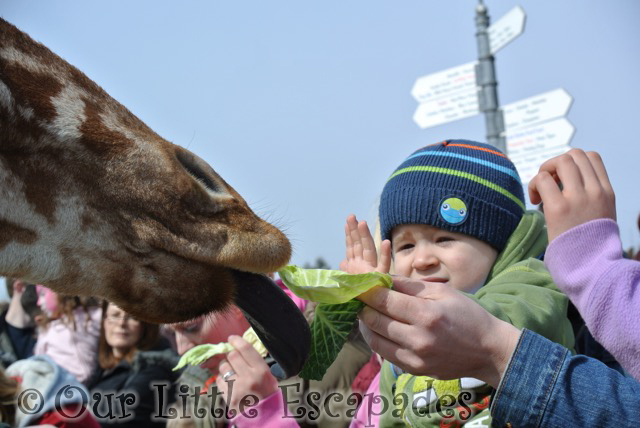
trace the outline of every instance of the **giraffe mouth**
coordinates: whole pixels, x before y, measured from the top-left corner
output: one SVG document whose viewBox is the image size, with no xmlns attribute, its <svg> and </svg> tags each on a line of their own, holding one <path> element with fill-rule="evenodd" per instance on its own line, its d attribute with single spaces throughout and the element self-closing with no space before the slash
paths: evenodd
<svg viewBox="0 0 640 428">
<path fill-rule="evenodd" d="M 305 318 L 293 301 L 267 276 L 234 270 L 233 275 L 237 281 L 235 301 L 277 364 L 271 366 L 271 372 L 277 379 L 285 379 L 295 375 L 300 372 L 307 358 L 309 352 L 311 339 L 309 326 Z"/>
</svg>

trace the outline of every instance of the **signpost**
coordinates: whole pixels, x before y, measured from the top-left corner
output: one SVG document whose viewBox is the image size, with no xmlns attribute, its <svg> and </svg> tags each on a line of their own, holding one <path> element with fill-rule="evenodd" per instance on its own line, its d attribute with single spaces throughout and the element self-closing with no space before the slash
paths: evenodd
<svg viewBox="0 0 640 428">
<path fill-rule="evenodd" d="M 526 16 L 524 10 L 519 6 L 517 6 L 488 28 L 488 32 L 491 54 L 494 54 L 503 47 L 509 43 L 524 31 L 525 20 Z"/>
<path fill-rule="evenodd" d="M 472 62 L 451 68 L 442 71 L 421 77 L 416 80 L 411 92 L 412 96 L 420 103 L 422 103 L 443 97 L 452 96 L 460 92 L 476 92 L 475 71 L 475 66 L 476 62 Z"/>
<path fill-rule="evenodd" d="M 540 164 L 549 158 L 568 151 L 570 141 L 576 129 L 565 117 L 574 99 L 563 89 L 557 89 L 509 104 L 501 108 L 498 101 L 494 62 L 494 54 L 523 33 L 526 17 L 524 10 L 518 5 L 491 26 L 487 10 L 481 0 L 476 9 L 478 61 L 464 64 L 418 78 L 410 92 L 419 104 L 412 118 L 423 129 L 484 113 L 487 132 L 487 142 L 506 152 L 515 164 L 525 184 L 537 173 Z"/>
<path fill-rule="evenodd" d="M 573 101 L 572 97 L 563 89 L 557 89 L 503 106 L 504 116 L 504 121 L 507 129 L 517 129 L 546 121 L 566 115 Z"/>
<path fill-rule="evenodd" d="M 522 156 L 518 157 L 512 157 L 511 159 L 515 166 L 520 176 L 522 183 L 528 183 L 538 172 L 539 168 L 546 160 L 564 153 L 570 150 L 569 145 L 559 147 L 551 148 L 547 150 L 540 151 Z"/>
<path fill-rule="evenodd" d="M 475 115 L 479 113 L 477 93 L 475 89 L 471 91 L 465 91 L 442 98 L 420 104 L 413 116 L 414 121 L 422 128 L 428 128 Z"/>
<path fill-rule="evenodd" d="M 507 131 L 507 151 L 510 157 L 514 158 L 541 151 L 552 149 L 563 146 L 568 146 L 575 131 L 574 126 L 565 118 L 560 118 L 548 122 L 517 130 Z"/>
</svg>

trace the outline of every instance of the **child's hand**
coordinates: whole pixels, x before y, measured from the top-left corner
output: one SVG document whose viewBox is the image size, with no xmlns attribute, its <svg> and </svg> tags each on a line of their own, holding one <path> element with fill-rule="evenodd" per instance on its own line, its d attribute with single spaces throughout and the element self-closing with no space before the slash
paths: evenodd
<svg viewBox="0 0 640 428">
<path fill-rule="evenodd" d="M 386 240 L 381 243 L 380 253 L 380 260 L 378 261 L 377 253 L 374 242 L 367 225 L 366 221 L 357 222 L 355 215 L 349 215 L 347 219 L 345 227 L 346 247 L 346 259 L 341 262 L 339 269 L 347 273 L 356 274 L 374 272 L 389 273 L 391 262 L 391 245 L 389 240 Z"/>
<path fill-rule="evenodd" d="M 545 215 L 548 231 L 549 242 L 565 231 L 581 224 L 595 219 L 606 218 L 616 220 L 615 195 L 600 155 L 595 152 L 585 152 L 579 149 L 573 149 L 567 153 L 548 160 L 540 167 L 540 171 L 531 181 L 528 187 L 531 202 L 535 204 L 543 202 Z M 556 183 L 562 183 L 562 191 Z"/>
<path fill-rule="evenodd" d="M 236 349 L 227 354 L 227 359 L 221 362 L 219 368 L 219 374 L 216 380 L 217 390 L 221 392 L 229 408 L 239 412 L 239 403 L 249 395 L 255 395 L 259 402 L 268 397 L 278 390 L 278 384 L 276 378 L 272 375 L 268 366 L 261 355 L 255 350 L 253 346 L 239 336 L 230 336 L 227 341 Z M 229 389 L 227 383 L 234 380 L 230 399 L 226 396 Z M 234 372 L 224 380 L 223 376 L 231 371 Z M 250 404 L 244 403 L 245 408 Z M 254 406 L 258 403 L 250 403 Z"/>
</svg>

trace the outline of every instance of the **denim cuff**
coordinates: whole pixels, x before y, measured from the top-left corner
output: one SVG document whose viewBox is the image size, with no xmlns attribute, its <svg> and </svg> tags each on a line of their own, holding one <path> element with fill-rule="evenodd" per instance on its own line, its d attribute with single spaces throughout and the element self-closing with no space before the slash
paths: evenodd
<svg viewBox="0 0 640 428">
<path fill-rule="evenodd" d="M 492 401 L 491 412 L 493 419 L 493 426 L 521 426 L 536 427 L 540 425 L 552 394 L 553 388 L 569 351 L 565 348 L 531 331 L 524 329 L 510 362 L 506 369 L 501 382 Z"/>
</svg>

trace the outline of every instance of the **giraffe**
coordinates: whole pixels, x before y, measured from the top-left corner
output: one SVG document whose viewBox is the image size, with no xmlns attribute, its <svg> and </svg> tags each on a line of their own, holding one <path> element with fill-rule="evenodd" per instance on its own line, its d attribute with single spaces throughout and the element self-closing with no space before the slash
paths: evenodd
<svg viewBox="0 0 640 428">
<path fill-rule="evenodd" d="M 0 274 L 47 285 L 59 293 L 98 296 L 108 299 L 136 317 L 153 322 L 179 322 L 224 309 L 235 300 L 264 339 L 296 355 L 285 369 L 295 371 L 306 351 L 292 349 L 308 341 L 308 328 L 298 311 L 279 288 L 264 276 L 287 263 L 291 254 L 290 242 L 280 230 L 256 216 L 238 193 L 198 156 L 165 140 L 76 68 L 0 17 Z M 285 337 L 275 337 L 269 326 L 275 324 L 286 333 Z"/>
</svg>

